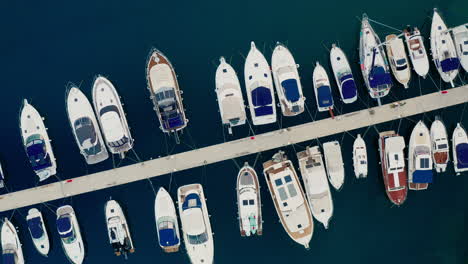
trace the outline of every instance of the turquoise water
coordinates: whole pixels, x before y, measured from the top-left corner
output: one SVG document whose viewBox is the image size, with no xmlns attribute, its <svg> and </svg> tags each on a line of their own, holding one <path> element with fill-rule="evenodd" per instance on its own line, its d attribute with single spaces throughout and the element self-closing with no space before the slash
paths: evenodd
<svg viewBox="0 0 468 264">
<path fill-rule="evenodd" d="M 140 1 L 134 4 L 128 1 L 30 2 L 11 1 L 0 4 L 0 20 L 3 34 L 0 45 L 1 71 L 2 146 L 0 156 L 10 190 L 18 190 L 35 186 L 38 179 L 31 170 L 22 148 L 18 123 L 20 103 L 25 97 L 45 116 L 59 168 L 58 177 L 65 179 L 111 168 L 112 160 L 93 166 L 87 166 L 79 153 L 69 128 L 65 108 L 65 85 L 71 81 L 79 85 L 89 98 L 93 76 L 103 74 L 113 82 L 122 98 L 135 141 L 135 149 L 142 160 L 219 143 L 224 141 L 214 90 L 214 75 L 219 56 L 228 57 L 243 83 L 243 59 L 254 39 L 269 61 L 276 40 L 286 43 L 301 66 L 300 71 L 308 106 L 314 117 L 316 107 L 311 83 L 313 66 L 319 60 L 331 74 L 326 47 L 337 41 L 347 54 L 359 83 L 360 101 L 352 105 L 337 104 L 337 111 L 349 112 L 374 104 L 365 91 L 357 63 L 358 53 L 359 18 L 364 11 L 372 18 L 398 28 L 409 24 L 419 26 L 425 37 L 429 35 L 430 17 L 433 6 L 439 7 L 449 27 L 468 21 L 468 1 L 412 1 L 374 2 L 328 1 L 318 2 L 294 1 L 182 1 L 174 2 Z M 290 240 L 279 222 L 264 181 L 261 176 L 264 221 L 264 236 L 249 239 L 241 238 L 238 231 L 235 195 L 236 164 L 228 161 L 174 174 L 151 180 L 155 187 L 163 186 L 169 189 L 174 198 L 178 185 L 199 182 L 204 186 L 215 238 L 215 263 L 339 263 L 466 263 L 468 257 L 467 206 L 468 180 L 463 176 L 455 177 L 451 165 L 447 173 L 437 176 L 427 192 L 409 192 L 407 202 L 400 208 L 392 207 L 384 192 L 378 159 L 376 129 L 370 128 L 366 135 L 370 166 L 369 178 L 357 181 L 353 176 L 351 157 L 353 138 L 347 134 L 323 138 L 321 142 L 334 139 L 341 140 L 347 174 L 344 189 L 340 192 L 333 192 L 335 211 L 328 231 L 316 222 L 314 235 L 308 251 Z M 148 181 L 142 181 L 50 203 L 51 209 L 70 202 L 75 208 L 86 244 L 86 263 L 124 263 L 124 259 L 115 257 L 107 240 L 104 218 L 104 203 L 111 197 L 119 201 L 126 211 L 136 248 L 126 263 L 189 263 L 184 250 L 175 254 L 163 254 L 157 244 L 153 212 L 154 195 Z M 190 122 L 179 146 L 161 133 L 146 89 L 145 62 L 151 47 L 157 47 L 169 57 L 176 69 Z M 53 242 L 49 258 L 43 258 L 35 250 L 26 229 L 24 217 L 28 208 L 15 211 L 12 222 L 19 226 L 27 263 L 66 263 L 55 227 L 55 215 L 45 207 L 39 205 L 45 216 Z M 462 114 L 463 105 L 376 126 L 377 130 L 398 129 L 408 139 L 415 120 L 424 119 L 428 125 L 436 114 L 441 115 L 450 132 L 460 120 L 467 126 L 467 116 Z M 425 94 L 438 90 L 430 80 L 419 81 L 414 74 L 409 91 L 396 85 L 384 102 Z M 311 121 L 311 117 L 305 113 L 298 117 L 280 119 L 283 127 Z M 296 165 L 295 152 L 314 142 L 283 148 Z M 262 152 L 255 167 L 259 173 L 262 162 L 270 158 L 275 151 Z M 247 126 L 236 130 L 227 140 L 248 136 Z M 395 31 L 375 25 L 375 29 L 382 39 Z M 256 134 L 277 129 L 278 124 L 255 128 Z M 256 155 L 236 159 L 238 165 L 248 161 L 253 165 Z M 440 85 L 436 69 L 431 65 L 431 77 Z M 327 113 L 316 114 L 317 119 L 326 118 Z M 468 80 L 465 73 L 457 83 Z M 365 128 L 350 133 L 366 133 Z M 134 163 L 127 158 L 121 165 Z M 337 88 L 333 86 L 337 103 Z M 0 214 L 9 217 L 12 212 Z"/>
</svg>

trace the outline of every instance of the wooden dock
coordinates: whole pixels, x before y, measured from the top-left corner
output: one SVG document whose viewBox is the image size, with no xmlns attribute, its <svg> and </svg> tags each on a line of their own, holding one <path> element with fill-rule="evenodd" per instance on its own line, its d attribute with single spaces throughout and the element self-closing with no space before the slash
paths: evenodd
<svg viewBox="0 0 468 264">
<path fill-rule="evenodd" d="M 417 97 L 372 108 L 349 113 L 338 116 L 303 124 L 237 140 L 227 142 L 168 156 L 110 170 L 100 172 L 24 190 L 9 193 L 0 196 L 0 212 L 28 206 L 94 191 L 145 179 L 165 175 L 175 171 L 185 170 L 222 161 L 244 156 L 285 146 L 352 130 L 431 111 L 468 102 L 468 85 Z"/>
</svg>

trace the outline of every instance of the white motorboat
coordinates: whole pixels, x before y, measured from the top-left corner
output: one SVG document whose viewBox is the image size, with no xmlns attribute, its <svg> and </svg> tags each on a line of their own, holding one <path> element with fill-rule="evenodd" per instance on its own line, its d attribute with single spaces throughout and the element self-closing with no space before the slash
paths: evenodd
<svg viewBox="0 0 468 264">
<path fill-rule="evenodd" d="M 68 91 L 66 108 L 71 127 L 77 144 L 80 150 L 80 152 L 84 157 L 88 164 L 95 164 L 105 160 L 108 158 L 108 154 L 94 111 L 90 102 L 81 90 L 75 86 L 72 86 Z"/>
<path fill-rule="evenodd" d="M 465 129 L 458 123 L 453 133 L 452 140 L 453 147 L 452 145 L 453 158 L 454 168 L 457 175 L 461 174 L 460 173 L 468 170 L 468 137 Z"/>
<path fill-rule="evenodd" d="M 155 200 L 155 218 L 158 238 L 158 242 L 160 246 L 165 252 L 169 253 L 178 251 L 180 246 L 180 235 L 179 226 L 174 203 L 169 193 L 161 186 L 157 193 Z"/>
<path fill-rule="evenodd" d="M 365 83 L 369 91 L 371 98 L 378 99 L 387 95 L 392 87 L 392 82 L 389 68 L 386 56 L 380 40 L 378 36 L 370 25 L 367 15 L 364 13 L 362 20 L 359 49 L 360 65 Z"/>
<path fill-rule="evenodd" d="M 397 81 L 403 85 L 405 89 L 409 88 L 409 84 L 411 77 L 411 73 L 409 65 L 408 57 L 407 57 L 404 45 L 403 40 L 398 37 L 394 34 L 386 36 L 386 48 L 388 57 L 393 74 Z"/>
<path fill-rule="evenodd" d="M 240 84 L 237 74 L 231 65 L 227 63 L 224 57 L 220 57 L 220 63 L 216 71 L 215 79 L 217 99 L 223 126 L 227 124 L 230 135 L 232 132 L 232 127 L 242 125 L 246 123 L 246 116 L 245 107 Z"/>
<path fill-rule="evenodd" d="M 303 245 L 307 249 L 313 234 L 314 226 L 310 208 L 296 172 L 292 163 L 282 151 L 278 151 L 269 161 L 263 163 L 263 171 L 276 211 L 284 229 L 292 240 L 299 244 Z"/>
<path fill-rule="evenodd" d="M 304 106 L 305 98 L 302 92 L 302 86 L 300 80 L 299 74 L 297 69 L 298 67 L 291 53 L 287 47 L 281 43 L 277 43 L 272 55 L 272 71 L 278 97 L 282 112 L 284 116 L 294 116 L 304 112 Z"/>
<path fill-rule="evenodd" d="M 134 141 L 130 133 L 130 132 L 125 113 L 122 106 L 119 95 L 111 82 L 103 76 L 98 76 L 94 81 L 92 95 L 93 93 L 93 100 L 94 108 L 96 113 L 109 151 L 114 154 L 118 154 L 123 158 L 126 152 L 132 149 Z"/>
<path fill-rule="evenodd" d="M 48 134 L 42 118 L 37 110 L 25 100 L 21 111 L 20 122 L 20 127 L 22 135 L 23 143 L 27 155 L 33 169 L 39 178 L 40 182 L 56 174 L 57 165 Z"/>
<path fill-rule="evenodd" d="M 25 262 L 20 240 L 19 239 L 16 229 L 10 221 L 6 218 L 4 218 L 1 230 L 1 237 L 2 255 L 2 259 L 4 264 L 24 264 Z"/>
<path fill-rule="evenodd" d="M 460 64 L 455 47 L 453 40 L 448 30 L 437 9 L 434 10 L 432 21 L 430 43 L 431 41 L 431 50 L 434 63 L 443 81 L 451 83 L 452 87 L 454 87 L 453 81 L 457 75 Z"/>
<path fill-rule="evenodd" d="M 198 184 L 192 184 L 188 185 L 185 185 L 178 188 L 178 203 L 179 213 L 181 220 L 185 246 L 192 264 L 212 264 L 214 261 L 214 249 L 213 236 L 205 198 L 202 185 Z"/>
<path fill-rule="evenodd" d="M 124 255 L 126 260 L 128 253 L 134 253 L 135 250 L 126 218 L 120 205 L 114 200 L 109 200 L 105 205 L 105 215 L 109 241 L 111 245 L 116 256 Z"/>
<path fill-rule="evenodd" d="M 342 49 L 332 43 L 332 47 L 330 51 L 330 58 L 331 64 L 336 82 L 339 89 L 342 101 L 347 104 L 357 101 L 357 89 L 350 65 L 346 56 Z"/>
<path fill-rule="evenodd" d="M 408 150 L 408 181 L 410 190 L 424 190 L 428 188 L 429 183 L 432 183 L 432 170 L 431 139 L 429 130 L 423 121 L 419 121 L 414 128 L 411 134 Z"/>
<path fill-rule="evenodd" d="M 318 146 L 308 147 L 306 148 L 307 149 L 296 154 L 298 158 L 303 181 L 309 204 L 313 217 L 323 224 L 326 230 L 328 228 L 330 219 L 333 215 L 333 202 L 326 174 L 324 163 L 323 165 L 322 155 Z"/>
<path fill-rule="evenodd" d="M 439 117 L 436 117 L 432 124 L 430 129 L 433 161 L 435 168 L 437 172 L 445 172 L 449 158 L 450 160 L 449 153 L 449 148 L 448 135 L 444 124 Z"/>
<path fill-rule="evenodd" d="M 276 106 L 273 88 L 273 83 L 270 68 L 267 61 L 264 56 L 256 47 L 254 42 L 251 42 L 251 47 L 246 59 L 244 69 L 244 75 L 247 95 L 251 117 L 254 125 L 262 125 L 276 122 L 277 119 L 276 114 Z"/>
<path fill-rule="evenodd" d="M 38 252 L 44 256 L 47 256 L 49 252 L 50 246 L 49 238 L 42 214 L 39 210 L 35 208 L 31 208 L 28 212 L 28 214 L 26 218 L 29 232 L 31 236 L 34 245 Z"/>
<path fill-rule="evenodd" d="M 456 49 L 461 66 L 464 68 L 465 72 L 468 72 L 468 24 L 464 24 L 464 25 L 459 26 L 452 29 L 452 32 L 456 48 Z"/>
<path fill-rule="evenodd" d="M 67 257 L 70 262 L 74 264 L 80 264 L 83 262 L 85 254 L 85 249 L 77 219 L 75 213 L 73 209 L 70 205 L 66 205 L 58 208 L 56 212 L 57 216 L 56 223 L 62 246 Z"/>
<path fill-rule="evenodd" d="M 429 71 L 429 61 L 427 53 L 425 48 L 423 39 L 418 28 L 414 27 L 411 33 L 411 28 L 405 29 L 404 32 L 405 40 L 413 68 L 418 75 L 424 78 L 426 77 Z"/>
<path fill-rule="evenodd" d="M 366 145 L 360 134 L 358 134 L 354 141 L 353 146 L 353 160 L 354 170 L 356 178 L 366 178 L 368 173 L 367 151 Z"/>
<path fill-rule="evenodd" d="M 2 166 L 0 163 L 0 188 L 6 187 L 5 186 L 5 177 Z"/>
<path fill-rule="evenodd" d="M 316 99 L 317 107 L 319 112 L 328 111 L 332 112 L 334 103 L 329 80 L 328 76 L 324 68 L 317 61 L 313 73 L 313 85 Z"/>
<path fill-rule="evenodd" d="M 262 235 L 263 228 L 262 209 L 259 180 L 254 168 L 253 168 L 246 163 L 240 170 L 237 177 L 236 192 L 237 190 L 238 217 L 241 236 Z"/>
<path fill-rule="evenodd" d="M 323 144 L 323 148 L 325 160 L 327 174 L 331 185 L 337 190 L 341 190 L 343 186 L 345 177 L 344 166 L 343 162 L 341 149 L 340 145 L 338 141 L 330 141 L 332 142 L 327 142 Z"/>
</svg>

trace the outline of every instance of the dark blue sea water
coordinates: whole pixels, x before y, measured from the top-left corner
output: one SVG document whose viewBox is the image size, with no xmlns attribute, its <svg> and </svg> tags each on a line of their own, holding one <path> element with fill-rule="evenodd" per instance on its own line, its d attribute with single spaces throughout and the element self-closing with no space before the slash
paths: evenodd
<svg viewBox="0 0 468 264">
<path fill-rule="evenodd" d="M 359 83 L 360 101 L 352 105 L 336 104 L 339 112 L 351 112 L 375 104 L 366 93 L 357 63 L 357 52 L 360 24 L 357 18 L 364 12 L 374 19 L 398 28 L 411 24 L 420 27 L 426 38 L 429 34 L 431 10 L 434 6 L 439 7 L 449 27 L 468 22 L 468 2 L 463 0 L 433 1 L 296 1 L 20 1 L 0 2 L 0 27 L 2 32 L 0 45 L 1 127 L 0 159 L 7 176 L 7 185 L 12 191 L 36 186 L 37 178 L 30 168 L 22 147 L 18 122 L 19 109 L 23 98 L 27 98 L 45 118 L 58 164 L 58 177 L 65 179 L 112 168 L 112 160 L 93 166 L 87 166 L 75 145 L 65 111 L 65 85 L 74 81 L 90 97 L 91 83 L 95 74 L 105 75 L 113 82 L 121 96 L 135 142 L 135 149 L 142 160 L 218 143 L 224 141 L 214 90 L 214 75 L 219 55 L 229 59 L 243 81 L 243 62 L 253 39 L 269 59 L 276 40 L 286 43 L 299 63 L 307 104 L 314 117 L 316 109 L 311 79 L 313 67 L 318 60 L 330 70 L 327 47 L 337 41 L 348 55 Z M 238 263 L 468 263 L 467 175 L 455 177 L 451 165 L 445 174 L 436 176 L 428 191 L 410 193 L 405 204 L 399 208 L 392 207 L 384 192 L 377 151 L 377 130 L 397 129 L 408 138 L 415 121 L 423 118 L 428 125 L 436 114 L 442 116 L 450 132 L 460 120 L 467 126 L 467 115 L 463 115 L 463 105 L 384 124 L 369 129 L 365 137 L 368 149 L 370 168 L 368 179 L 358 180 L 354 178 L 351 159 L 353 138 L 346 133 L 319 140 L 341 140 L 347 174 L 344 189 L 340 192 L 333 192 L 335 211 L 328 231 L 317 223 L 309 251 L 290 240 L 279 223 L 264 181 L 261 176 L 264 221 L 264 236 L 252 238 L 241 238 L 238 230 L 235 195 L 236 164 L 228 161 L 174 174 L 152 179 L 154 187 L 165 186 L 175 198 L 177 186 L 198 182 L 204 185 L 215 241 L 215 263 L 227 264 Z M 63 204 L 72 204 L 76 211 L 86 244 L 86 263 L 124 263 L 123 258 L 114 257 L 107 239 L 103 208 L 105 202 L 111 197 L 119 201 L 126 211 L 137 251 L 125 263 L 190 263 L 184 251 L 164 255 L 157 245 L 153 212 L 154 194 L 147 180 L 49 203 L 52 210 Z M 145 63 L 150 47 L 157 47 L 169 57 L 176 69 L 190 122 L 180 145 L 176 145 L 160 131 L 146 88 Z M 27 263 L 67 263 L 55 227 L 55 215 L 43 205 L 36 205 L 44 212 L 52 241 L 52 247 L 49 258 L 42 257 L 35 251 L 25 225 L 26 208 L 15 211 L 12 220 L 19 228 Z M 437 87 L 429 80 L 420 80 L 413 73 L 413 80 L 408 90 L 397 84 L 384 102 L 437 91 Z M 311 117 L 305 113 L 298 117 L 280 119 L 284 127 L 311 121 Z M 314 141 L 283 148 L 296 165 L 295 153 Z M 226 136 L 226 140 L 248 136 L 248 127 L 235 129 L 235 136 Z M 259 173 L 262 162 L 270 158 L 275 151 L 263 152 L 255 165 Z M 253 128 L 257 134 L 277 129 L 279 124 Z M 374 25 L 382 39 L 394 30 Z M 253 155 L 235 160 L 239 165 L 247 161 L 252 164 L 257 156 Z M 431 75 L 439 87 L 440 79 L 431 63 Z M 457 82 L 468 81 L 465 72 Z M 134 163 L 127 158 L 120 166 Z M 320 113 L 315 118 L 326 118 L 328 114 Z M 0 215 L 10 217 L 13 212 L 5 212 Z M 350 133 L 365 133 L 365 128 Z M 335 102 L 338 94 L 334 85 Z"/>
</svg>

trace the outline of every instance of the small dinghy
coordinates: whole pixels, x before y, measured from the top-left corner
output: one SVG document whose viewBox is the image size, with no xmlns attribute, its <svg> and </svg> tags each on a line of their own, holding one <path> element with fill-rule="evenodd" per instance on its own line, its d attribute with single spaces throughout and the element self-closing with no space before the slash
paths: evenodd
<svg viewBox="0 0 468 264">
<path fill-rule="evenodd" d="M 327 173 L 330 184 L 338 191 L 343 187 L 345 177 L 344 166 L 343 162 L 341 149 L 340 145 L 338 141 L 330 141 L 332 142 L 327 142 L 323 144 L 323 148 Z"/>
<path fill-rule="evenodd" d="M 458 59 L 457 54 L 453 40 L 448 30 L 437 9 L 434 9 L 434 12 L 432 20 L 431 33 L 430 42 L 431 40 L 431 50 L 433 58 L 434 63 L 443 81 L 446 82 L 451 83 L 451 86 L 454 87 L 453 81 L 457 75 L 460 64 L 459 57 Z"/>
<path fill-rule="evenodd" d="M 362 178 L 366 178 L 368 173 L 367 151 L 365 143 L 360 134 L 359 133 L 354 141 L 353 148 L 353 159 L 354 169 L 355 175 L 357 179 Z"/>
<path fill-rule="evenodd" d="M 1 230 L 1 236 L 2 258 L 2 263 L 7 264 L 24 264 L 25 262 L 20 240 L 19 239 L 16 228 L 13 225 L 7 218 L 4 218 Z"/>
<path fill-rule="evenodd" d="M 324 68 L 317 61 L 313 73 L 313 85 L 316 99 L 317 107 L 319 112 L 330 111 L 331 115 L 333 116 L 332 112 L 334 103 L 329 80 L 328 76 Z"/>
<path fill-rule="evenodd" d="M 71 128 L 78 146 L 88 165 L 89 164 L 95 164 L 105 160 L 108 158 L 108 153 L 93 109 L 91 104 L 87 98 L 78 87 L 72 86 L 68 91 L 66 105 L 67 112 Z"/>
<path fill-rule="evenodd" d="M 468 24 L 464 24 L 464 25 L 459 26 L 452 29 L 452 32 L 457 52 L 459 60 L 461 65 L 465 71 L 466 72 L 468 72 Z"/>
<path fill-rule="evenodd" d="M 37 110 L 25 100 L 21 111 L 20 122 L 20 126 L 23 143 L 27 155 L 33 169 L 39 178 L 39 181 L 43 181 L 56 174 L 57 165 L 48 134 L 42 118 Z"/>
<path fill-rule="evenodd" d="M 330 52 L 330 58 L 331 64 L 336 82 L 339 89 L 342 101 L 347 104 L 357 101 L 357 89 L 350 65 L 346 56 L 342 49 L 338 47 L 333 43 Z"/>
<path fill-rule="evenodd" d="M 58 208 L 56 212 L 57 216 L 56 223 L 62 246 L 69 261 L 74 264 L 79 264 L 83 263 L 84 258 L 85 254 L 85 249 L 77 219 L 74 211 L 72 207 L 68 205 L 66 205 Z"/>
<path fill-rule="evenodd" d="M 297 152 L 297 157 L 299 161 L 300 169 L 311 212 L 315 219 L 322 223 L 327 230 L 330 219 L 333 215 L 333 202 L 332 197 L 328 183 L 326 172 L 322 159 L 322 155 L 318 146 L 313 147 L 307 147 L 305 151 Z"/>
<path fill-rule="evenodd" d="M 294 116 L 304 112 L 304 106 L 305 98 L 302 92 L 302 86 L 300 80 L 299 74 L 297 69 L 298 67 L 291 53 L 287 47 L 280 43 L 277 43 L 272 55 L 272 71 L 278 97 L 282 112 L 284 116 Z"/>
<path fill-rule="evenodd" d="M 251 48 L 246 58 L 244 69 L 244 76 L 251 117 L 254 125 L 260 125 L 273 123 L 277 121 L 276 112 L 276 106 L 273 88 L 273 84 L 270 67 L 264 56 L 256 47 L 254 42 L 251 42 Z"/>
<path fill-rule="evenodd" d="M 411 78 L 411 74 L 409 66 L 409 62 L 406 53 L 404 45 L 403 40 L 399 38 L 396 35 L 392 34 L 386 37 L 386 47 L 387 53 L 390 63 L 391 68 L 394 76 L 398 82 L 402 84 L 406 89 L 409 88 L 409 83 Z"/>
<path fill-rule="evenodd" d="M 433 161 L 435 168 L 437 172 L 445 172 L 449 158 L 449 148 L 448 135 L 445 126 L 438 116 L 437 116 L 432 124 L 430 129 Z"/>
<path fill-rule="evenodd" d="M 262 235 L 263 223 L 261 206 L 260 187 L 257 175 L 254 169 L 246 163 L 240 170 L 237 177 L 237 182 L 236 189 L 237 193 L 238 215 L 239 225 L 241 236 Z"/>
<path fill-rule="evenodd" d="M 157 193 L 155 200 L 155 218 L 158 237 L 158 241 L 160 246 L 164 251 L 168 253 L 175 252 L 179 251 L 180 243 L 180 234 L 178 221 L 175 208 L 174 203 L 169 193 L 162 187 L 160 187 Z"/>
<path fill-rule="evenodd" d="M 127 254 L 135 251 L 129 228 L 127 223 L 126 218 L 120 205 L 114 200 L 109 200 L 105 205 L 105 214 L 109 241 L 111 245 L 116 256 L 123 255 L 127 260 Z"/>
<path fill-rule="evenodd" d="M 230 64 L 226 62 L 224 57 L 220 57 L 220 63 L 216 71 L 215 79 L 217 99 L 223 126 L 227 124 L 229 133 L 232 134 L 232 127 L 246 124 L 246 116 L 245 107 L 239 80 L 235 71 Z"/>
<path fill-rule="evenodd" d="M 453 133 L 452 140 L 453 148 L 452 146 L 454 164 L 454 168 L 457 175 L 461 174 L 460 173 L 468 170 L 468 137 L 466 132 L 464 128 L 458 122 L 456 127 Z"/>
<path fill-rule="evenodd" d="M 49 237 L 47 232 L 42 214 L 39 210 L 35 208 L 31 208 L 28 212 L 26 219 L 28 228 L 30 234 L 34 245 L 40 254 L 47 257 L 50 247 Z"/>
<path fill-rule="evenodd" d="M 425 48 L 423 39 L 418 28 L 416 26 L 411 32 L 411 28 L 405 29 L 404 32 L 405 39 L 411 62 L 416 73 L 420 76 L 424 78 L 426 77 L 429 71 L 429 61 L 427 53 Z"/>
<path fill-rule="evenodd" d="M 4 188 L 5 186 L 5 177 L 2 166 L 0 163 L 0 188 Z"/>
<path fill-rule="evenodd" d="M 429 183 L 432 183 L 432 170 L 431 147 L 431 139 L 429 130 L 423 122 L 419 121 L 414 128 L 411 134 L 408 151 L 408 181 L 410 190 L 424 190 L 428 188 Z"/>
<path fill-rule="evenodd" d="M 115 88 L 109 80 L 102 76 L 98 76 L 94 81 L 92 93 L 94 106 L 107 146 L 112 154 L 119 154 L 121 158 L 125 158 L 125 153 L 133 148 L 134 141 L 130 133 L 130 131 L 122 104 Z"/>
<path fill-rule="evenodd" d="M 178 203 L 179 213 L 181 220 L 185 246 L 190 259 L 191 263 L 197 263 L 210 264 L 214 263 L 214 246 L 213 237 L 210 220 L 202 185 L 198 184 L 191 184 L 179 187 L 177 192 L 178 196 Z"/>
</svg>

